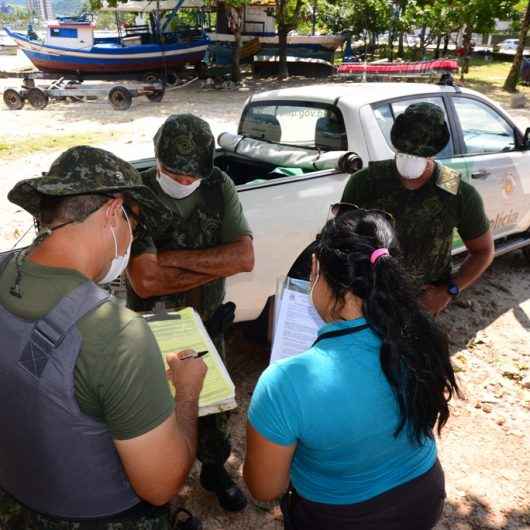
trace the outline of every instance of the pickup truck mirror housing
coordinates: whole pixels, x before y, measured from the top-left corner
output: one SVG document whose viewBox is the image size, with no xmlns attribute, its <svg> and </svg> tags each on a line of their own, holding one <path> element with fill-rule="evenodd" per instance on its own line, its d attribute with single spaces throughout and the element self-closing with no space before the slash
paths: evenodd
<svg viewBox="0 0 530 530">
<path fill-rule="evenodd" d="M 354 173 L 358 171 L 363 168 L 363 162 L 361 158 L 357 154 L 353 152 L 349 152 L 340 158 L 337 165 L 337 169 L 343 172 L 348 173 Z"/>
</svg>

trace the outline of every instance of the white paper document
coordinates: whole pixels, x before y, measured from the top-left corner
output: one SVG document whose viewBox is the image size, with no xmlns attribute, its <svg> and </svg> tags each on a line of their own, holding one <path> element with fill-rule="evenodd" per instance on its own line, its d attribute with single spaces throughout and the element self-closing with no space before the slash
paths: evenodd
<svg viewBox="0 0 530 530">
<path fill-rule="evenodd" d="M 279 300 L 277 300 L 279 308 L 274 328 L 274 336 L 270 362 L 272 363 L 280 359 L 301 353 L 310 348 L 316 339 L 318 330 L 324 323 L 316 311 L 309 296 L 310 284 L 306 281 L 287 278 Z"/>
</svg>

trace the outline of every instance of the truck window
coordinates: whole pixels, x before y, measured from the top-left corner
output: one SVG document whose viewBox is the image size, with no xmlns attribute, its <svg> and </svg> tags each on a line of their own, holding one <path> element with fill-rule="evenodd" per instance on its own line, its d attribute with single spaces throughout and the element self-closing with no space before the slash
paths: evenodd
<svg viewBox="0 0 530 530">
<path fill-rule="evenodd" d="M 373 109 L 376 119 L 388 145 L 394 150 L 390 137 L 391 129 L 395 119 L 398 115 L 404 112 L 409 105 L 421 102 L 427 102 L 438 106 L 443 110 L 447 121 L 447 115 L 443 99 L 439 97 L 426 97 L 420 98 L 407 99 L 375 105 Z M 435 157 L 438 159 L 449 158 L 453 156 L 454 149 L 452 136 L 447 146 Z"/>
<path fill-rule="evenodd" d="M 489 153 L 496 153 L 513 150 L 515 147 L 514 131 L 508 122 L 493 109 L 473 99 L 462 97 L 454 97 L 453 100 L 463 134 L 465 147 L 465 153 L 469 155 Z"/>
<path fill-rule="evenodd" d="M 270 142 L 301 147 L 319 149 L 324 151 L 347 150 L 347 138 L 343 120 L 339 111 L 331 106 L 326 106 L 283 103 L 263 104 L 257 102 L 246 107 L 240 123 L 239 134 L 249 137 Z"/>
</svg>

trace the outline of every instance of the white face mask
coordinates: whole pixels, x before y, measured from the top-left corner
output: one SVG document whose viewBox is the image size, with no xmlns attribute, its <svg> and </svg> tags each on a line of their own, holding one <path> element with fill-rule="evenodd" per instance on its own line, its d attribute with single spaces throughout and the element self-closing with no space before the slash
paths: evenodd
<svg viewBox="0 0 530 530">
<path fill-rule="evenodd" d="M 411 180 L 418 179 L 426 171 L 428 159 L 427 158 L 419 157 L 402 153 L 397 153 L 395 159 L 398 172 L 405 179 Z"/>
<path fill-rule="evenodd" d="M 169 176 L 163 172 L 162 172 L 159 167 L 157 175 L 157 180 L 160 186 L 165 193 L 170 196 L 176 199 L 182 199 L 187 197 L 193 193 L 201 184 L 201 180 L 197 179 L 196 181 L 191 184 L 187 185 L 181 184 L 177 182 Z"/>
<path fill-rule="evenodd" d="M 123 212 L 127 220 L 130 234 L 130 239 L 127 250 L 123 256 L 118 256 L 118 248 L 117 239 L 113 228 L 110 226 L 115 245 L 115 257 L 112 261 L 107 273 L 97 283 L 102 285 L 110 283 L 119 277 L 126 268 L 129 261 L 133 238 L 132 231 L 129 220 L 125 211 L 122 206 Z"/>
</svg>

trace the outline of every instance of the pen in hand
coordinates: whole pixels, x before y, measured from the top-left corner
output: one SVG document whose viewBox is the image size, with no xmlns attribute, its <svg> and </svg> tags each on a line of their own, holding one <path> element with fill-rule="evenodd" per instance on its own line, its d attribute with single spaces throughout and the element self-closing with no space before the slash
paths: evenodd
<svg viewBox="0 0 530 530">
<path fill-rule="evenodd" d="M 190 358 L 197 358 L 205 356 L 208 352 L 207 350 L 205 351 L 196 352 L 196 351 L 189 349 L 191 350 L 185 350 L 181 352 L 179 352 L 178 357 L 180 360 L 184 360 Z"/>
</svg>

